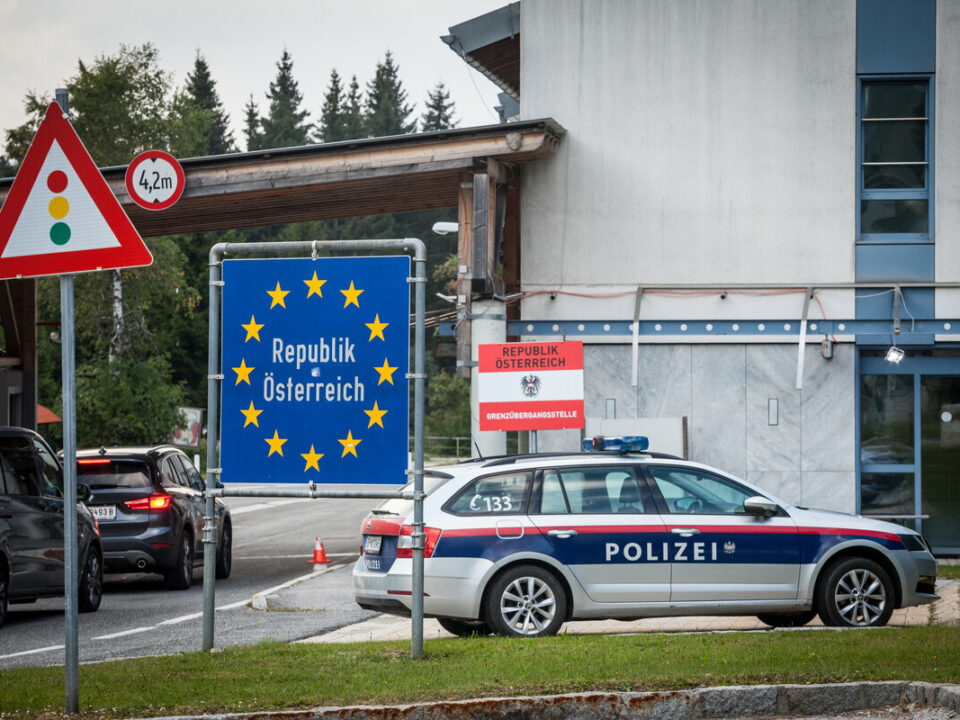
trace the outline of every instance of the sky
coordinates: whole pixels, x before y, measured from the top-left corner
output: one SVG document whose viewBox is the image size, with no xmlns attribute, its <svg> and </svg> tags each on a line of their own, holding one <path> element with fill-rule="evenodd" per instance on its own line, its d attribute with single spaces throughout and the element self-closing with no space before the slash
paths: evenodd
<svg viewBox="0 0 960 720">
<path fill-rule="evenodd" d="M 400 78 L 419 118 L 428 92 L 441 80 L 455 102 L 459 128 L 496 123 L 497 87 L 461 60 L 439 38 L 449 27 L 508 4 L 509 0 L 170 0 L 159 2 L 125 0 L 0 0 L 0 133 L 24 123 L 23 99 L 29 90 L 50 96 L 77 72 L 78 62 L 92 63 L 98 56 L 116 54 L 121 44 L 132 46 L 151 42 L 158 50 L 160 67 L 172 73 L 174 86 L 182 86 L 199 50 L 207 62 L 240 149 L 245 149 L 242 130 L 243 108 L 251 94 L 264 114 L 268 105 L 265 96 L 284 49 L 289 51 L 294 63 L 293 71 L 312 122 L 317 121 L 332 68 L 348 81 L 355 73 L 363 89 L 389 48 L 399 68 Z"/>
</svg>

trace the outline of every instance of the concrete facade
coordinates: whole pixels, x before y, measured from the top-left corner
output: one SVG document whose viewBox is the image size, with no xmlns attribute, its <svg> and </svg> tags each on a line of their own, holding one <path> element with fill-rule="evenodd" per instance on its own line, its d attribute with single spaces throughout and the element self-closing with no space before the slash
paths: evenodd
<svg viewBox="0 0 960 720">
<path fill-rule="evenodd" d="M 655 284 L 714 288 L 683 293 L 644 290 L 640 320 L 780 320 L 798 325 L 806 286 L 819 286 L 808 318 L 865 318 L 850 286 L 868 273 L 858 266 L 859 92 L 865 72 L 858 74 L 858 0 L 603 0 L 521 0 L 521 119 L 553 117 L 568 131 L 553 160 L 523 169 L 521 283 L 523 321 L 632 320 L 636 288 Z M 632 378 L 631 336 L 585 337 L 586 417 L 649 418 L 685 417 L 689 458 L 721 467 L 792 502 L 845 511 L 859 511 L 858 393 L 863 348 L 890 344 L 894 335 L 835 335 L 832 358 L 821 357 L 822 334 L 808 334 L 801 389 L 797 389 L 798 335 L 766 337 L 755 326 L 743 336 L 640 337 L 637 378 Z M 960 0 L 936 0 L 936 72 L 929 73 L 932 225 L 929 238 L 864 248 L 876 259 L 933 251 L 936 283 L 960 282 L 960 146 L 956 131 L 960 97 Z M 960 289 L 937 288 L 930 318 L 960 318 Z M 576 432 L 540 433 L 539 450 L 574 449 L 581 439 Z M 913 270 L 888 263 L 881 274 L 893 284 L 911 279 Z M 792 285 L 768 292 L 719 291 L 723 286 Z M 882 299 L 881 317 L 889 317 L 892 294 Z M 780 411 L 775 425 L 767 414 L 772 399 Z M 958 336 L 946 334 L 935 340 L 957 346 Z"/>
</svg>

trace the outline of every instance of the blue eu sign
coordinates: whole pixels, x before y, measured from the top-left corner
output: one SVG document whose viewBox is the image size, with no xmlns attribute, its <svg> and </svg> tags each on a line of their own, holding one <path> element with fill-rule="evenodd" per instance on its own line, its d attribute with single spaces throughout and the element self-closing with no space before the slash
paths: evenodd
<svg viewBox="0 0 960 720">
<path fill-rule="evenodd" d="M 222 482 L 299 483 L 404 483 L 407 464 L 408 426 L 409 290 L 410 259 L 406 256 L 378 257 L 230 260 L 223 262 L 221 458 Z"/>
</svg>

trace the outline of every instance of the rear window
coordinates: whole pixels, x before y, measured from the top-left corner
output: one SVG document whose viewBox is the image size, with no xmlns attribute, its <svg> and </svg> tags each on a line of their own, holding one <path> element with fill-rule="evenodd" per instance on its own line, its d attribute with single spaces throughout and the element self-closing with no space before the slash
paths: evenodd
<svg viewBox="0 0 960 720">
<path fill-rule="evenodd" d="M 386 500 L 375 508 L 372 512 L 375 514 L 390 514 L 404 517 L 412 513 L 414 508 L 414 501 L 408 500 L 398 498 Z M 425 474 L 423 478 L 423 486 L 424 492 L 428 495 L 447 482 L 451 478 L 444 475 L 435 475 Z M 402 491 L 412 492 L 414 490 L 412 481 L 402 488 Z"/>
<path fill-rule="evenodd" d="M 116 461 L 97 458 L 93 459 L 86 459 L 80 458 L 77 463 L 77 470 L 78 480 L 86 484 L 92 489 L 133 488 L 148 487 L 152 484 L 149 475 L 149 471 L 145 463 L 137 461 L 123 460 Z"/>
</svg>

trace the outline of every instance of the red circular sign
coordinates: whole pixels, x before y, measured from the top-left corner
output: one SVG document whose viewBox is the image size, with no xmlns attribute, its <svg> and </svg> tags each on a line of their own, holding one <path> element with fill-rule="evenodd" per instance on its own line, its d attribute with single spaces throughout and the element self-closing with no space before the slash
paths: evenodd
<svg viewBox="0 0 960 720">
<path fill-rule="evenodd" d="M 138 205 L 149 210 L 163 210 L 173 205 L 182 195 L 185 184 L 184 172 L 179 162 L 171 154 L 162 151 L 152 150 L 138 155 L 128 166 L 125 177 L 125 185 L 130 198 Z"/>
</svg>

